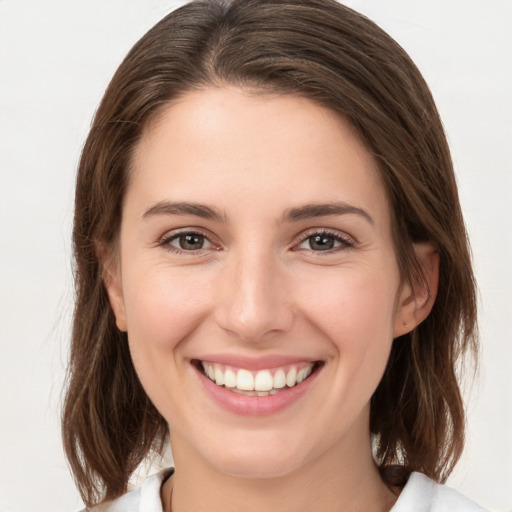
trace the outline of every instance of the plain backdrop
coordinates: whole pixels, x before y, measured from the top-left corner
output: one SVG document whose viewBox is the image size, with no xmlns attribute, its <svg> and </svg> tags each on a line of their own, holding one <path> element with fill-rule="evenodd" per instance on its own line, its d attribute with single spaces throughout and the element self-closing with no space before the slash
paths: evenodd
<svg viewBox="0 0 512 512">
<path fill-rule="evenodd" d="M 81 505 L 60 446 L 59 415 L 73 304 L 71 251 L 70 247 L 74 177 L 80 150 L 96 107 L 113 72 L 133 43 L 152 25 L 181 2 L 157 0 L 0 0 L 0 512 L 51 512 L 80 510 Z M 352 0 L 345 3 L 375 20 L 409 52 L 430 84 L 442 116 L 451 145 L 480 288 L 480 317 L 482 348 L 480 374 L 467 398 L 469 424 L 467 451 L 448 483 L 494 511 L 512 512 L 512 130 L 512 0 Z"/>
</svg>

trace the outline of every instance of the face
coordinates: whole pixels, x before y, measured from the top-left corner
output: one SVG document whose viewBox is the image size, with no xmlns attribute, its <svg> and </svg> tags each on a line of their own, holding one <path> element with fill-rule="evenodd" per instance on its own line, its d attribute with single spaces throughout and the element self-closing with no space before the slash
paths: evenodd
<svg viewBox="0 0 512 512">
<path fill-rule="evenodd" d="M 383 374 L 393 340 L 411 321 L 411 289 L 401 285 L 392 241 L 389 205 L 374 161 L 345 122 L 329 110 L 300 97 L 253 95 L 233 87 L 190 92 L 174 103 L 146 130 L 136 153 L 124 205 L 118 253 L 106 284 L 119 328 L 127 331 L 134 365 L 148 396 L 169 423 L 175 460 L 183 454 L 226 473 L 247 476 L 284 475 L 334 454 L 348 462 L 369 444 L 369 401 Z"/>
</svg>

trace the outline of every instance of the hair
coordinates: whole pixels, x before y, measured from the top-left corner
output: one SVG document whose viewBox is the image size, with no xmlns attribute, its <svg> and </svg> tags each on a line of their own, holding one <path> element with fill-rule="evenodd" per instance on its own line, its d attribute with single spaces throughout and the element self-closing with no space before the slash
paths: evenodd
<svg viewBox="0 0 512 512">
<path fill-rule="evenodd" d="M 391 207 L 396 255 L 403 281 L 422 280 L 422 270 L 413 252 L 413 242 L 430 241 L 440 254 L 439 289 L 431 314 L 416 329 L 394 340 L 386 371 L 371 400 L 370 427 L 375 443 L 375 458 L 386 483 L 403 485 L 411 471 L 420 471 L 438 481 L 444 481 L 461 455 L 464 442 L 464 409 L 457 377 L 458 366 L 466 353 L 476 354 L 476 295 L 469 250 L 448 144 L 433 98 L 420 73 L 403 49 L 371 20 L 332 0 L 203 0 L 191 2 L 166 16 L 136 43 L 117 70 L 96 113 L 81 156 L 77 180 L 73 237 L 74 243 L 76 299 L 67 385 L 62 424 L 65 450 L 82 498 L 88 506 L 116 497 L 126 491 L 128 479 L 139 463 L 153 451 L 161 451 L 167 436 L 167 423 L 150 401 L 137 378 L 130 356 L 126 333 L 118 331 L 105 289 L 99 247 L 114 248 L 120 227 L 124 195 L 129 181 L 131 159 L 146 125 L 168 107 L 170 101 L 189 91 L 229 84 L 256 91 L 299 95 L 331 109 L 349 122 L 378 165 Z"/>
</svg>

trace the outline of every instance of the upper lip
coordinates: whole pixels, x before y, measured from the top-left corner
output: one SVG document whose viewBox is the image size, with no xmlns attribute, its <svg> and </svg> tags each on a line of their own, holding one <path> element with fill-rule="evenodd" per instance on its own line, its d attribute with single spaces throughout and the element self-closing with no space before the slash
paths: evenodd
<svg viewBox="0 0 512 512">
<path fill-rule="evenodd" d="M 312 363 L 319 360 L 307 357 L 302 357 L 272 354 L 263 355 L 254 357 L 232 354 L 206 354 L 193 359 L 201 361 L 222 364 L 233 367 L 255 371 L 274 368 L 301 363 Z"/>
</svg>

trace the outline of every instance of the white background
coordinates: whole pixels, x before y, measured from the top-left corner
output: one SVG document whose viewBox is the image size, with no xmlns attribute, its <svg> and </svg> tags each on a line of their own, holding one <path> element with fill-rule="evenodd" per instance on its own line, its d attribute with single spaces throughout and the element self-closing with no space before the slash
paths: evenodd
<svg viewBox="0 0 512 512">
<path fill-rule="evenodd" d="M 94 111 L 113 72 L 133 43 L 152 25 L 179 3 L 164 0 L 0 0 L 0 512 L 40 512 L 77 511 L 81 506 L 60 447 L 59 413 L 73 299 L 70 244 L 74 177 L 79 153 Z M 424 73 L 437 101 L 451 144 L 480 287 L 482 352 L 480 374 L 468 399 L 469 427 L 466 453 L 449 483 L 485 506 L 499 512 L 512 512 L 512 139 L 512 0 L 352 0 L 345 2 L 375 20 L 404 46 Z"/>
</svg>

